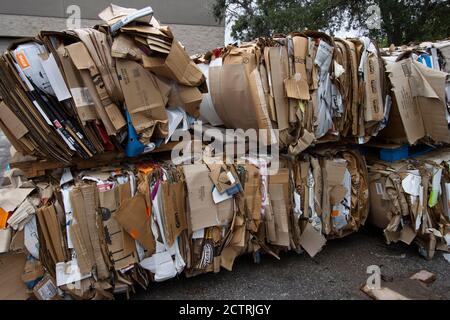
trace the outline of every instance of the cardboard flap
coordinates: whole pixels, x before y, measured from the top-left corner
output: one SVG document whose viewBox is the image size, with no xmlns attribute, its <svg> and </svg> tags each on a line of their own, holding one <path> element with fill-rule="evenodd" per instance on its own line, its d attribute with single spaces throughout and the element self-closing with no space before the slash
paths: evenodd
<svg viewBox="0 0 450 320">
<path fill-rule="evenodd" d="M 200 115 L 199 110 L 203 99 L 203 95 L 197 87 L 190 87 L 182 85 L 176 85 L 175 90 L 171 90 L 170 93 L 168 104 L 171 107 L 182 107 L 189 114 L 197 118 Z"/>
<path fill-rule="evenodd" d="M 309 223 L 308 223 L 299 240 L 300 244 L 310 256 L 310 257 L 314 257 L 321 251 L 323 247 L 326 243 L 326 239 L 322 234 L 315 230 L 313 226 Z"/>
<path fill-rule="evenodd" d="M 147 25 L 133 25 L 135 26 L 130 26 L 122 27 L 121 30 L 123 32 L 127 32 L 143 34 L 151 35 L 157 37 L 161 37 L 162 39 L 167 38 L 173 38 L 173 35 L 171 31 L 168 27 L 166 28 L 157 28 L 153 26 Z"/>
<path fill-rule="evenodd" d="M 225 165 L 214 164 L 208 166 L 211 171 L 209 175 L 212 181 L 216 187 L 219 193 L 221 194 L 235 186 L 238 182 L 238 179 L 233 172 L 233 170 L 228 170 L 227 166 Z"/>
<path fill-rule="evenodd" d="M 101 208 L 105 208 L 111 211 L 112 212 L 116 211 L 119 206 L 119 202 L 118 189 L 117 187 L 110 190 L 99 192 L 99 203 Z"/>
<path fill-rule="evenodd" d="M 366 122 L 375 121 L 379 121 L 383 120 L 384 116 L 384 109 L 382 93 L 380 72 L 379 59 L 377 55 L 373 53 L 370 53 L 367 58 L 364 65 L 364 73 L 365 95 L 365 107 L 364 114 Z"/>
<path fill-rule="evenodd" d="M 147 214 L 147 209 L 144 195 L 139 194 L 134 197 L 124 201 L 114 215 L 114 217 L 125 230 L 129 233 L 132 238 L 136 240 L 146 249 L 151 252 L 154 252 L 155 248 L 155 241 L 150 226 L 150 218 Z"/>
<path fill-rule="evenodd" d="M 390 74 L 390 78 L 398 107 L 402 121 L 409 143 L 414 144 L 419 140 L 427 135 L 431 137 L 435 142 L 450 142 L 450 135 L 446 118 L 446 114 L 445 87 L 447 75 L 446 73 L 428 68 L 410 59 L 406 59 L 386 66 L 387 70 Z"/>
<path fill-rule="evenodd" d="M 305 101 L 310 99 L 309 87 L 307 75 L 306 60 L 308 53 L 308 38 L 304 37 L 295 36 L 293 37 L 294 55 L 294 61 L 295 73 L 300 75 L 300 77 L 296 77 L 300 83 L 297 85 L 300 91 L 300 95 Z"/>
<path fill-rule="evenodd" d="M 189 57 L 178 41 L 174 40 L 172 44 L 170 52 L 166 58 L 166 59 L 143 56 L 144 67 L 148 69 L 156 74 L 175 80 L 181 84 L 188 86 L 199 86 L 205 79 L 203 73 Z"/>
<path fill-rule="evenodd" d="M 107 244 L 115 270 L 120 270 L 128 267 L 138 262 L 135 242 L 128 233 L 124 231 L 117 221 L 112 215 L 120 206 L 120 204 L 131 198 L 131 190 L 130 183 L 129 183 L 119 185 L 119 187 L 108 191 L 99 193 L 100 197 L 100 206 L 111 210 L 109 215 L 103 216 L 103 223 L 105 232 L 105 240 Z"/>
<path fill-rule="evenodd" d="M 288 67 L 288 57 L 287 52 L 285 47 L 271 47 L 268 54 L 270 61 L 270 73 L 272 88 L 273 97 L 275 102 L 276 120 L 277 118 L 278 128 L 280 130 L 284 130 L 289 128 L 289 106 L 288 101 L 285 95 L 284 82 L 288 77 L 289 72 Z"/>
<path fill-rule="evenodd" d="M 286 92 L 286 96 L 289 98 L 300 100 L 310 100 L 309 87 L 306 81 L 301 81 L 301 74 L 297 74 L 293 77 L 295 78 L 287 79 L 286 79 L 284 83 Z"/>
<path fill-rule="evenodd" d="M 212 193 L 214 185 L 209 177 L 209 171 L 206 165 L 200 164 L 198 165 L 191 165 L 183 166 L 188 191 L 190 226 L 192 231 L 195 231 L 214 226 L 217 226 L 219 223 L 217 207 L 213 200 Z"/>
<path fill-rule="evenodd" d="M 420 109 L 413 96 L 412 85 L 410 81 L 411 75 L 411 67 L 412 61 L 408 59 L 396 63 L 387 65 L 387 70 L 390 74 L 390 78 L 398 108 L 409 143 L 414 144 L 426 134 L 422 116 Z"/>
<path fill-rule="evenodd" d="M 161 88 L 165 91 L 162 93 L 159 85 L 163 85 L 157 78 L 146 70 L 137 62 L 126 60 L 117 60 L 117 71 L 119 75 L 119 80 L 124 94 L 126 106 L 131 116 L 133 125 L 139 133 L 148 129 L 154 126 L 156 121 L 165 121 L 168 119 L 165 107 L 167 100 L 168 91 L 165 86 Z"/>
<path fill-rule="evenodd" d="M 142 52 L 139 48 L 131 38 L 123 34 L 119 34 L 114 40 L 112 45 L 111 52 L 112 57 L 125 59 L 130 58 L 134 60 L 142 60 Z"/>
<path fill-rule="evenodd" d="M 0 277 L 0 286 L 3 290 L 0 290 L 0 300 L 25 300 L 29 298 L 25 284 L 21 278 L 23 270 L 26 260 L 26 255 L 23 253 L 19 253 L 17 254 L 8 254 L 0 255 L 0 270 L 2 270 L 2 277 Z"/>
<path fill-rule="evenodd" d="M 98 119 L 95 109 L 94 103 L 91 95 L 88 89 L 83 82 L 81 75 L 79 71 L 73 63 L 65 48 L 62 44 L 58 49 L 59 60 L 60 60 L 64 73 L 67 84 L 68 85 L 79 117 L 82 122 L 96 120 Z"/>
<path fill-rule="evenodd" d="M 326 160 L 325 167 L 326 172 L 327 170 L 327 178 L 329 186 L 336 186 L 341 185 L 344 179 L 345 172 L 347 168 L 347 162 L 345 161 L 330 160 Z"/>
<path fill-rule="evenodd" d="M 338 186 L 333 187 L 330 191 L 329 196 L 330 194 L 330 204 L 334 206 L 342 202 L 342 201 L 345 197 L 347 193 L 347 189 L 343 186 L 338 185 Z"/>
<path fill-rule="evenodd" d="M 412 76 L 414 80 L 416 98 L 421 112 L 427 136 L 429 136 L 436 142 L 441 142 L 450 143 L 450 132 L 448 128 L 446 108 L 445 90 L 447 75 L 446 73 L 436 70 L 428 68 L 413 60 L 412 71 Z"/>
<path fill-rule="evenodd" d="M 81 42 L 77 42 L 66 47 L 68 51 L 73 62 L 77 69 L 82 70 L 89 69 L 87 70 L 97 69 L 97 68 L 85 45 Z"/>
<path fill-rule="evenodd" d="M 187 229 L 186 213 L 186 209 L 185 202 L 186 196 L 183 182 L 171 183 L 164 182 L 162 186 L 164 201 L 164 226 L 166 239 L 169 246 L 172 246 L 175 240 L 183 231 Z"/>
<path fill-rule="evenodd" d="M 315 140 L 315 134 L 311 133 L 306 130 L 304 130 L 304 134 L 303 135 L 298 141 L 297 145 L 296 146 L 290 145 L 289 150 L 290 154 L 297 155 L 307 149 L 312 145 Z"/>
<path fill-rule="evenodd" d="M 424 97 L 429 98 L 439 99 L 443 104 L 446 101 L 445 96 L 445 91 L 446 81 L 448 74 L 444 72 L 437 70 L 429 68 L 420 63 L 416 61 L 412 61 L 411 75 L 414 79 L 415 91 L 416 95 Z"/>
<path fill-rule="evenodd" d="M 139 10 L 132 8 L 125 8 L 111 3 L 108 7 L 98 14 L 98 17 L 109 25 L 112 25 L 127 17 L 138 13 Z M 153 14 L 148 14 L 138 18 L 132 20 L 142 22 L 147 24 L 151 22 L 153 18 Z M 143 10 L 147 8 L 141 9 Z"/>
<path fill-rule="evenodd" d="M 21 139 L 24 135 L 28 133 L 28 129 L 26 127 L 4 102 L 0 102 L 0 119 L 8 129 L 9 129 L 16 139 Z"/>
</svg>

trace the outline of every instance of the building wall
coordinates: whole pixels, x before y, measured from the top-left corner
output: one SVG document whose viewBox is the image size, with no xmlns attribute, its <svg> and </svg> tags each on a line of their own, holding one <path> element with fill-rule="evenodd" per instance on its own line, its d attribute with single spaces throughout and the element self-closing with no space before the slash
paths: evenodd
<svg viewBox="0 0 450 320">
<path fill-rule="evenodd" d="M 19 37 L 34 36 L 41 30 L 66 30 L 67 6 L 74 4 L 79 6 L 81 10 L 81 27 L 87 27 L 102 23 L 98 19 L 98 14 L 110 4 L 111 0 L 16 0 L 12 1 L 0 1 L 0 50 L 4 50 L 10 42 Z M 218 23 L 211 14 L 211 6 L 214 0 L 115 0 L 111 1 L 118 5 L 139 9 L 149 5 L 153 8 L 156 17 L 163 24 L 171 26 L 175 35 L 182 43 L 190 54 L 201 53 L 224 45 L 225 29 L 223 23 Z"/>
</svg>

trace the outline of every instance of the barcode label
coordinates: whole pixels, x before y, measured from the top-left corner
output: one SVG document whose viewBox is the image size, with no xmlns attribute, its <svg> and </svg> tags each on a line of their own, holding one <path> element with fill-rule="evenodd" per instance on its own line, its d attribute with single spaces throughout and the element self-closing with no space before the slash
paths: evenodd
<svg viewBox="0 0 450 320">
<path fill-rule="evenodd" d="M 39 295 L 41 296 L 43 300 L 50 300 L 57 295 L 57 289 L 53 282 L 49 280 L 40 288 L 38 290 Z"/>
<path fill-rule="evenodd" d="M 380 195 L 384 195 L 384 189 L 382 184 L 380 183 L 376 183 L 375 185 L 377 194 Z"/>
</svg>

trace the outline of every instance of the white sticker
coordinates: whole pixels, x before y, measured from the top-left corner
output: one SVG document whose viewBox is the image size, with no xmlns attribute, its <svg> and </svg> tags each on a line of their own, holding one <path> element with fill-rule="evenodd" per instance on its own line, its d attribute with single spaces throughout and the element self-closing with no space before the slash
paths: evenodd
<svg viewBox="0 0 450 320">
<path fill-rule="evenodd" d="M 205 229 L 199 229 L 201 230 L 194 231 L 192 235 L 192 239 L 203 239 L 205 234 Z"/>
<path fill-rule="evenodd" d="M 80 107 L 89 106 L 94 104 L 91 96 L 89 92 L 87 87 L 82 87 L 84 88 L 71 88 L 70 90 L 75 103 L 76 107 Z"/>
<path fill-rule="evenodd" d="M 36 220 L 36 216 L 33 216 L 31 220 L 24 226 L 24 244 L 29 253 L 36 259 L 39 259 L 39 240 L 37 227 Z"/>
<path fill-rule="evenodd" d="M 384 196 L 384 189 L 382 184 L 380 183 L 375 183 L 376 190 L 377 194 L 382 196 L 383 194 Z"/>
<path fill-rule="evenodd" d="M 227 172 L 227 175 L 231 183 L 231 184 L 235 184 L 236 181 L 232 173 L 230 172 L 231 171 Z"/>
<path fill-rule="evenodd" d="M 43 300 L 50 300 L 57 295 L 57 288 L 52 281 L 49 280 L 41 287 L 37 290 L 39 295 L 41 296 Z"/>
</svg>

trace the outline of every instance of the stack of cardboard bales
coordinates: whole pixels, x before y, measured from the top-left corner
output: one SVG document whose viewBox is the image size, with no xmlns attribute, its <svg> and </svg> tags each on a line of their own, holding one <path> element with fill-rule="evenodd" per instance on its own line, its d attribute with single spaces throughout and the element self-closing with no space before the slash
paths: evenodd
<svg viewBox="0 0 450 320">
<path fill-rule="evenodd" d="M 371 214 L 369 219 L 372 224 L 384 230 L 384 234 L 388 243 L 401 241 L 409 245 L 414 242 L 418 245 L 420 254 L 428 259 L 433 259 L 436 250 L 448 252 L 450 244 L 450 225 L 448 184 L 449 150 L 445 147 L 413 159 L 401 161 L 394 163 L 369 160 Z M 381 138 L 392 143 L 407 144 L 425 143 L 432 144 L 448 144 L 450 140 L 449 126 L 450 118 L 450 81 L 448 74 L 450 63 L 450 41 L 399 47 L 393 47 L 383 50 L 383 58 L 387 63 L 387 71 L 392 91 L 393 108 L 386 129 L 379 134 Z"/>
<path fill-rule="evenodd" d="M 224 125 L 230 128 L 280 130 L 279 141 L 282 148 L 287 146 L 290 154 L 297 155 L 313 144 L 337 141 L 345 141 L 360 144 L 366 143 L 382 129 L 384 121 L 388 116 L 389 106 L 385 107 L 384 65 L 379 50 L 369 38 L 353 39 L 335 39 L 321 32 L 306 31 L 302 33 L 294 33 L 286 37 L 276 37 L 228 47 L 218 54 L 208 54 L 200 59 L 202 69 L 206 71 L 210 96 L 202 105 L 200 110 L 204 120 L 214 125 Z"/>
<path fill-rule="evenodd" d="M 42 159 L 52 159 L 69 164 L 107 152 L 119 153 L 125 151 L 128 156 L 137 156 L 169 141 L 181 120 L 186 131 L 191 120 L 200 118 L 211 124 L 240 129 L 267 129 L 270 144 L 278 143 L 291 154 L 297 155 L 313 144 L 344 140 L 363 144 L 378 133 L 388 115 L 389 107 L 385 105 L 384 66 L 376 45 L 367 38 L 342 40 L 333 38 L 323 33 L 310 31 L 266 39 L 227 48 L 212 61 L 210 54 L 194 63 L 168 27 L 160 25 L 149 8 L 137 11 L 112 5 L 98 15 L 106 23 L 93 29 L 68 30 L 63 32 L 42 32 L 34 39 L 24 39 L 11 46 L 0 61 L 0 93 L 4 100 L 0 106 L 0 126 L 17 150 L 24 155 L 32 155 Z M 129 148 L 130 141 L 139 140 L 134 149 Z M 281 131 L 277 137 L 273 129 Z"/>
<path fill-rule="evenodd" d="M 386 63 L 386 69 L 389 79 L 388 85 L 392 102 L 392 108 L 386 128 L 380 133 L 379 137 L 388 142 L 413 145 L 418 143 L 439 144 L 450 143 L 449 119 L 450 97 L 450 81 L 449 77 L 450 63 L 450 40 L 436 43 L 425 43 L 418 46 L 409 47 L 405 46 L 398 48 L 393 47 L 383 50 L 383 58 Z"/>
<path fill-rule="evenodd" d="M 22 40 L 13 44 L 0 60 L 0 95 L 3 100 L 0 105 L 0 126 L 17 151 L 24 155 L 31 155 L 41 159 L 52 159 L 68 164 L 107 152 L 121 153 L 125 151 L 127 156 L 137 156 L 166 142 L 169 135 L 175 129 L 170 119 L 181 116 L 186 122 L 189 114 L 195 116 L 202 97 L 198 87 L 205 81 L 202 72 L 189 57 L 169 28 L 158 24 L 150 7 L 140 10 L 128 9 L 112 5 L 99 14 L 106 24 L 92 28 L 53 32 L 43 31 L 35 38 Z"/>
<path fill-rule="evenodd" d="M 314 257 L 330 239 L 343 237 L 357 231 L 367 221 L 369 210 L 369 183 L 371 202 L 388 209 L 372 208 L 371 220 L 384 228 L 389 241 L 420 241 L 428 258 L 436 248 L 445 250 L 449 234 L 447 202 L 447 157 L 433 162 L 422 160 L 410 163 L 395 173 L 384 164 L 373 164 L 369 175 L 364 157 L 348 144 L 364 144 L 399 118 L 405 128 L 402 138 L 412 143 L 419 141 L 446 142 L 448 134 L 445 83 L 441 70 L 431 73 L 411 59 L 389 65 L 390 84 L 386 82 L 382 54 L 370 39 L 336 39 L 320 32 L 308 31 L 244 43 L 191 59 L 168 27 L 161 26 L 153 16 L 151 8 L 136 10 L 112 5 L 99 14 L 105 24 L 94 28 L 56 32 L 41 32 L 38 37 L 17 42 L 0 58 L 0 126 L 19 153 L 64 163 L 68 168 L 49 171 L 47 175 L 29 180 L 18 170 L 9 170 L 7 182 L 0 190 L 0 252 L 25 252 L 27 256 L 7 255 L 6 264 L 25 269 L 19 281 L 39 299 L 111 299 L 118 294 L 130 295 L 138 286 L 146 289 L 152 281 L 165 281 L 183 273 L 188 277 L 224 269 L 231 271 L 236 257 L 252 253 L 256 262 L 263 252 L 280 260 L 280 252 L 291 250 Z M 277 172 L 270 175 L 271 157 L 253 157 L 216 162 L 210 159 L 230 160 L 228 154 L 213 152 L 199 140 L 201 154 L 182 155 L 191 163 L 176 165 L 162 156 L 152 160 L 115 158 L 108 167 L 98 167 L 95 156 L 107 152 L 136 157 L 168 142 L 177 130 L 187 132 L 198 119 L 220 128 L 267 130 L 265 145 L 279 145 L 284 155 Z M 73 169 L 81 159 L 94 159 L 82 171 Z M 348 146 L 329 146 L 327 142 L 343 142 Z M 410 113 L 415 115 L 413 124 L 408 123 Z"/>
<path fill-rule="evenodd" d="M 369 166 L 370 178 L 370 196 L 371 214 L 369 219 L 372 224 L 384 230 L 385 239 L 389 243 L 401 241 L 409 245 L 414 242 L 418 245 L 420 254 L 428 259 L 433 259 L 436 250 L 448 252 L 450 241 L 450 181 L 449 169 L 450 153 L 446 148 L 412 160 L 406 160 L 391 164 L 375 161 Z"/>
<path fill-rule="evenodd" d="M 80 299 L 111 299 L 118 294 L 131 292 L 138 286 L 146 289 L 152 281 L 165 281 L 183 273 L 188 277 L 209 272 L 218 273 L 222 268 L 231 271 L 236 257 L 245 254 L 253 254 L 257 262 L 263 252 L 280 260 L 280 252 L 293 250 L 315 256 L 329 239 L 341 237 L 358 230 L 367 217 L 368 203 L 368 178 L 364 159 L 356 152 L 337 150 L 304 157 L 301 162 L 294 161 L 284 162 L 277 174 L 269 176 L 264 163 L 227 165 L 199 163 L 175 167 L 171 162 L 141 163 L 129 166 L 109 167 L 77 172 L 67 169 L 53 171 L 50 176 L 29 181 L 16 170 L 10 186 L 1 188 L 0 207 L 4 208 L 1 229 L 1 252 L 25 251 L 28 255 L 26 267 L 34 272 L 24 272 L 28 279 L 26 283 L 38 299 L 58 299 L 65 296 Z M 23 260 L 18 260 L 18 267 L 23 267 Z M 45 296 L 43 292 L 53 292 L 51 296 Z"/>
</svg>

